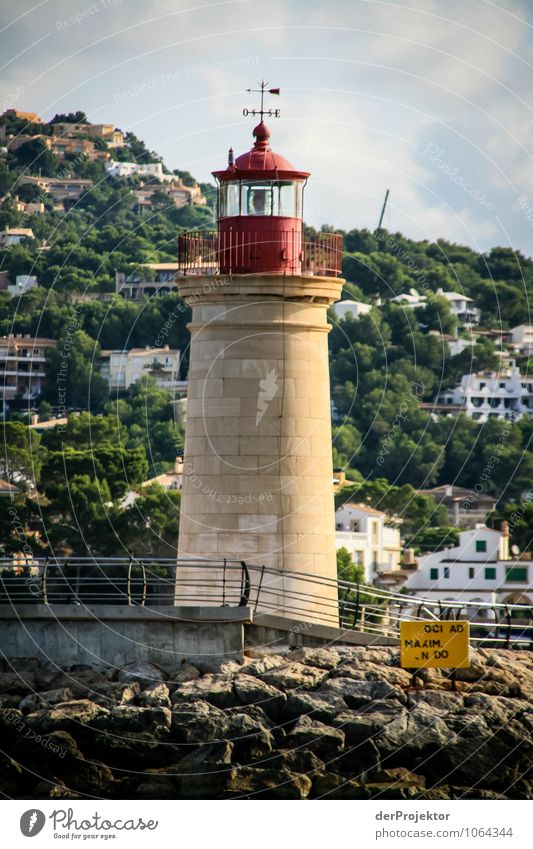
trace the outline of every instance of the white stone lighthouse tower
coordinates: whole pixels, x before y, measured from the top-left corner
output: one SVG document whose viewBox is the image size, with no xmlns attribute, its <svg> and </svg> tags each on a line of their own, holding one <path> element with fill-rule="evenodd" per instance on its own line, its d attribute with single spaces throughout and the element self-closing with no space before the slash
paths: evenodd
<svg viewBox="0 0 533 849">
<path fill-rule="evenodd" d="M 296 170 L 286 159 L 271 150 L 261 102 L 260 122 L 253 132 L 256 141 L 250 151 L 234 159 L 231 150 L 227 169 L 213 172 L 219 185 L 217 234 L 190 233 L 180 238 L 180 257 L 185 271 L 178 292 L 192 307 L 189 385 L 178 559 L 204 558 L 240 560 L 266 567 L 257 610 L 293 618 L 336 624 L 337 588 L 317 587 L 317 599 L 306 597 L 310 587 L 298 575 L 336 579 L 336 563 L 327 333 L 326 309 L 340 297 L 341 238 L 334 234 L 321 234 L 310 241 L 303 239 L 302 196 L 309 173 Z M 216 572 L 177 567 L 176 604 L 221 604 L 220 575 Z"/>
</svg>

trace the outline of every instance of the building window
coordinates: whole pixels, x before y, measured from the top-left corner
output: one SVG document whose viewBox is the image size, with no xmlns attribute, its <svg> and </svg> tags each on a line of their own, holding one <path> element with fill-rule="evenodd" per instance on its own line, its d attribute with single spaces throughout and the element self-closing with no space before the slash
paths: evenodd
<svg viewBox="0 0 533 849">
<path fill-rule="evenodd" d="M 374 545 L 378 545 L 379 543 L 379 522 L 377 521 L 373 521 L 372 526 L 372 544 Z"/>
<path fill-rule="evenodd" d="M 487 544 L 485 540 L 476 540 L 476 549 L 475 549 L 477 553 L 483 553 L 487 551 Z"/>
<path fill-rule="evenodd" d="M 439 576 L 439 572 L 438 568 L 434 567 L 430 569 L 430 580 L 438 580 Z"/>
<path fill-rule="evenodd" d="M 506 568 L 506 581 L 513 582 L 528 583 L 528 570 L 527 566 L 523 567 L 511 566 Z"/>
<path fill-rule="evenodd" d="M 494 567 L 485 567 L 484 574 L 485 580 L 495 580 L 496 578 L 496 568 Z"/>
<path fill-rule="evenodd" d="M 469 567 L 468 571 L 468 575 L 469 579 L 473 579 L 475 575 L 475 571 L 474 567 Z"/>
<path fill-rule="evenodd" d="M 450 572 L 449 567 L 444 567 L 443 573 L 443 577 L 447 580 L 450 576 Z"/>
</svg>

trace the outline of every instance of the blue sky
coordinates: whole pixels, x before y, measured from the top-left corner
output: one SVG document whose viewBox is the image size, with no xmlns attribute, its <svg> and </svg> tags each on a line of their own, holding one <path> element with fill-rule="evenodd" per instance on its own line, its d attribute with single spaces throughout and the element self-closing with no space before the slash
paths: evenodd
<svg viewBox="0 0 533 849">
<path fill-rule="evenodd" d="M 0 106 L 39 111 L 47 120 L 60 111 L 85 110 L 90 120 L 110 122 L 133 131 L 163 156 L 168 167 L 190 170 L 198 179 L 208 180 L 211 170 L 224 166 L 230 144 L 238 154 L 250 146 L 252 123 L 241 111 L 256 102 L 243 91 L 263 77 L 283 92 L 274 105 L 281 108 L 281 119 L 271 121 L 272 147 L 312 174 L 306 193 L 306 221 L 316 226 L 326 222 L 345 229 L 376 226 L 385 189 L 392 191 L 384 226 L 416 238 L 445 238 L 485 250 L 496 244 L 509 245 L 533 255 L 533 108 L 533 4 L 527 2 L 475 0 L 408 0 L 399 3 L 370 0 L 229 0 L 222 2 L 186 0 L 3 0 L 0 27 Z"/>
</svg>

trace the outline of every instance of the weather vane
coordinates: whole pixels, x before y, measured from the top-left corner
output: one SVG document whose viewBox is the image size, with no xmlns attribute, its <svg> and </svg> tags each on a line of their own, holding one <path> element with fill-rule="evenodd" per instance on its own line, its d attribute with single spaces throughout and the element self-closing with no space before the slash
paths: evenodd
<svg viewBox="0 0 533 849">
<path fill-rule="evenodd" d="M 264 96 L 266 92 L 273 95 L 280 95 L 280 88 L 273 88 L 267 89 L 268 83 L 263 80 L 257 84 L 261 87 L 257 89 L 247 89 L 246 91 L 251 93 L 254 92 L 260 93 L 261 97 L 260 109 L 258 110 L 254 109 L 250 110 L 246 108 L 243 109 L 243 114 L 245 117 L 249 115 L 255 116 L 259 115 L 262 123 L 263 119 L 263 116 L 276 117 L 280 117 L 280 109 L 272 109 L 264 110 Z"/>
</svg>

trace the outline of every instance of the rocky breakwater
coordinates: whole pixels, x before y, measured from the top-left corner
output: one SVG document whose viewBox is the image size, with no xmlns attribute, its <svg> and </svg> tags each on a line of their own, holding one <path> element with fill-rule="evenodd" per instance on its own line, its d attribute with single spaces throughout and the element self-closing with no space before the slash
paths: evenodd
<svg viewBox="0 0 533 849">
<path fill-rule="evenodd" d="M 532 757 L 533 705 L 533 654 L 527 651 L 475 650 L 470 668 L 458 671 L 455 693 L 446 674 L 430 669 L 413 683 L 392 648 L 336 648 L 298 649 L 280 656 L 254 650 L 243 664 L 192 659 L 178 668 L 163 670 L 150 664 L 133 664 L 121 670 L 81 667 L 62 670 L 32 658 L 3 661 L 0 673 L 0 788 L 4 796 L 18 798 L 175 798 L 192 799 L 259 798 L 310 799 L 468 799 L 529 798 L 533 795 Z"/>
</svg>

